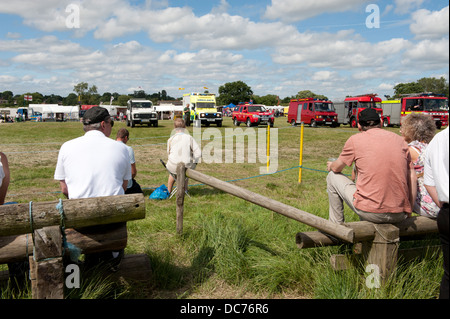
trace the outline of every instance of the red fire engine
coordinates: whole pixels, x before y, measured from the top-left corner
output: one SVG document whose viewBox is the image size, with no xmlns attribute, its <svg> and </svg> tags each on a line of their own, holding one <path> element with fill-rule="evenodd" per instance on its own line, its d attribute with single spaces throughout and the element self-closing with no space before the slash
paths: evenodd
<svg viewBox="0 0 450 319">
<path fill-rule="evenodd" d="M 439 129 L 443 126 L 448 126 L 448 98 L 444 96 L 431 93 L 417 93 L 413 94 L 404 95 L 398 100 L 392 100 L 382 101 L 381 106 L 383 110 L 384 117 L 383 126 L 396 125 L 400 125 L 403 117 L 413 112 L 428 114 L 434 119 L 437 128 Z"/>
<path fill-rule="evenodd" d="M 312 127 L 319 125 L 328 125 L 333 127 L 338 125 L 337 122 L 337 115 L 334 109 L 333 102 L 326 100 L 319 100 L 312 98 L 304 98 L 302 99 L 291 99 L 289 104 L 288 117 L 287 122 L 293 125 L 298 124 L 302 122 L 308 124 Z"/>
<path fill-rule="evenodd" d="M 348 124 L 352 127 L 356 128 L 359 118 L 359 113 L 363 110 L 367 108 L 372 108 L 376 110 L 380 117 L 381 121 L 383 121 L 383 110 L 379 105 L 382 100 L 374 93 L 369 93 L 371 94 L 366 94 L 350 97 L 345 98 L 344 102 L 340 102 L 334 103 L 335 110 L 338 115 L 338 124 Z"/>
</svg>

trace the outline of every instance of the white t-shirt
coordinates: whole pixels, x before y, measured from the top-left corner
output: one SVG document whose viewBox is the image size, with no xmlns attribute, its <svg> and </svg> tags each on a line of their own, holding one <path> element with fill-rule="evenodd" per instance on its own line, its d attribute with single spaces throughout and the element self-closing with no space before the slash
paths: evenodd
<svg viewBox="0 0 450 319">
<path fill-rule="evenodd" d="M 176 170 L 178 162 L 184 162 L 187 168 L 195 168 L 201 156 L 201 150 L 199 146 L 195 140 L 187 131 L 181 130 L 177 131 L 175 130 L 176 133 L 170 137 L 167 143 L 168 162 L 166 166 L 170 172 L 176 174 Z"/>
<path fill-rule="evenodd" d="M 127 145 L 121 141 L 117 141 L 120 143 L 121 143 L 126 146 L 127 149 L 129 154 L 130 161 L 130 165 L 135 163 L 135 156 L 133 148 Z M 129 181 L 128 179 L 128 183 L 127 187 L 128 189 L 132 187 L 133 183 L 133 181 L 131 178 Z"/>
<path fill-rule="evenodd" d="M 71 140 L 63 144 L 60 150 L 54 176 L 54 180 L 65 180 L 68 189 L 69 199 L 119 195 L 124 194 L 123 181 L 131 179 L 131 166 L 128 151 L 125 145 L 109 138 L 99 131 L 95 130 L 86 132 L 84 136 Z"/>
<path fill-rule="evenodd" d="M 435 136 L 429 144 L 426 150 L 424 168 L 424 185 L 435 186 L 438 194 L 439 201 L 449 203 L 449 126 L 446 129 L 435 135 Z"/>
</svg>

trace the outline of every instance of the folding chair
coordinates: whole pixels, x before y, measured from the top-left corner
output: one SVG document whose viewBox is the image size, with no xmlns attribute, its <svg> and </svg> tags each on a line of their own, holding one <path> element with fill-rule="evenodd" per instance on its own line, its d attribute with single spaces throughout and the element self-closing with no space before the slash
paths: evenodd
<svg viewBox="0 0 450 319">
<path fill-rule="evenodd" d="M 177 176 L 168 170 L 165 163 L 161 158 L 160 161 L 162 164 L 173 178 L 174 178 L 175 182 L 177 182 Z M 177 186 L 175 186 L 172 190 L 170 194 L 169 199 L 171 198 L 176 194 L 177 190 Z M 187 195 L 190 197 L 190 196 L 187 189 L 186 188 L 185 193 Z M 187 183 L 188 179 L 186 176 L 186 185 Z"/>
</svg>

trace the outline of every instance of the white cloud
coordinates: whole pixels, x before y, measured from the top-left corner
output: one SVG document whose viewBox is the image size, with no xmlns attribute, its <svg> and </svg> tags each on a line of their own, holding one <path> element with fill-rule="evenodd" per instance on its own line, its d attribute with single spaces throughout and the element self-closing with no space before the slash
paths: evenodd
<svg viewBox="0 0 450 319">
<path fill-rule="evenodd" d="M 312 79 L 316 81 L 321 81 L 330 80 L 336 73 L 337 72 L 325 71 L 317 71 L 312 75 Z"/>
<path fill-rule="evenodd" d="M 396 7 L 395 12 L 399 14 L 404 14 L 408 13 L 417 8 L 421 6 L 424 1 L 425 0 L 395 0 Z"/>
<path fill-rule="evenodd" d="M 431 11 L 423 9 L 417 11 L 412 14 L 412 18 L 414 22 L 410 26 L 411 32 L 415 34 L 417 39 L 439 39 L 449 34 L 449 6 L 448 6 L 439 11 Z"/>
<path fill-rule="evenodd" d="M 0 75 L 0 83 L 4 84 L 2 85 L 7 85 L 12 84 L 18 81 L 19 79 L 17 77 L 9 75 Z"/>
<path fill-rule="evenodd" d="M 368 0 L 363 1 L 359 0 L 300 0 L 302 1 L 294 0 L 272 0 L 272 4 L 267 7 L 264 17 L 268 19 L 278 19 L 287 22 L 299 21 L 326 13 L 333 12 L 341 12 L 349 10 L 355 10 L 361 7 L 362 4 L 370 1 Z"/>
<path fill-rule="evenodd" d="M 424 40 L 416 44 L 409 50 L 404 53 L 404 58 L 402 62 L 405 66 L 412 66 L 418 70 L 430 70 L 439 68 L 449 64 L 449 59 L 449 37 L 443 39 L 437 40 Z"/>
</svg>

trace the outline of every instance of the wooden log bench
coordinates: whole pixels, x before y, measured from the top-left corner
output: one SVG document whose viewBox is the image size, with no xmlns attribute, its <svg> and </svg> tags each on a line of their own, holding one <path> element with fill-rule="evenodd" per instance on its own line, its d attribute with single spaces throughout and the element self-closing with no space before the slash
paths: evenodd
<svg viewBox="0 0 450 319">
<path fill-rule="evenodd" d="M 33 299 L 55 299 L 64 298 L 64 279 L 63 256 L 70 253 L 71 248 L 76 248 L 81 253 L 85 254 L 124 249 L 127 243 L 127 233 L 126 222 L 145 218 L 145 202 L 143 194 L 133 194 L 82 199 L 72 199 L 56 201 L 9 205 L 0 206 L 0 264 L 29 260 L 32 295 Z M 146 272 L 148 278 L 150 266 L 144 255 L 134 255 L 124 257 L 115 278 L 124 278 L 130 269 L 131 278 L 139 277 L 143 280 L 142 272 Z M 141 276 L 136 270 L 140 268 Z M 5 271 L 0 277 L 5 277 Z"/>
<path fill-rule="evenodd" d="M 422 246 L 414 248 L 404 249 L 399 249 L 400 242 L 416 240 L 418 241 L 438 238 L 438 229 L 436 220 L 421 216 L 408 218 L 400 223 L 392 224 L 376 224 L 365 221 L 346 223 L 344 225 L 354 230 L 355 236 L 350 254 L 335 254 L 330 257 L 330 262 L 334 270 L 341 270 L 348 269 L 353 263 L 378 265 L 381 283 L 384 283 L 395 271 L 399 258 L 407 261 L 425 255 L 428 253 L 440 252 L 440 246 Z M 349 244 L 337 239 L 325 233 L 317 231 L 301 232 L 296 234 L 296 245 L 301 249 L 330 246 L 347 245 Z"/>
</svg>

